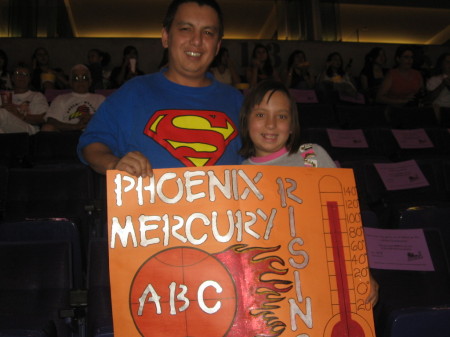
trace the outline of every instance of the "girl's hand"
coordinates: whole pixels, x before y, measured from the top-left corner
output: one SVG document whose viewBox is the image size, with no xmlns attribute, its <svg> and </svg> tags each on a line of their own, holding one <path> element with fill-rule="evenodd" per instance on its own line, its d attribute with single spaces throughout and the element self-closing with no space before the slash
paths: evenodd
<svg viewBox="0 0 450 337">
<path fill-rule="evenodd" d="M 373 307 L 377 304 L 378 300 L 379 286 L 375 279 L 373 278 L 371 274 L 370 275 L 370 291 L 368 296 L 366 300 L 366 303 L 370 303 L 372 306 Z"/>
</svg>

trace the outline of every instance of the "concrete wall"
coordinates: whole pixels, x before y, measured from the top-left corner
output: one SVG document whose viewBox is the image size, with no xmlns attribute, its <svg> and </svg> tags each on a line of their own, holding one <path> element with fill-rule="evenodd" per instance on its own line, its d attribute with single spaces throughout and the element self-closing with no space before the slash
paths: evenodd
<svg viewBox="0 0 450 337">
<path fill-rule="evenodd" d="M 31 64 L 31 55 L 36 47 L 46 47 L 50 54 L 50 62 L 53 67 L 61 67 L 67 74 L 74 64 L 87 62 L 87 53 L 89 49 L 96 48 L 108 52 L 112 58 L 109 69 L 121 63 L 123 48 L 128 45 L 133 45 L 138 48 L 140 68 L 146 73 L 156 71 L 163 54 L 163 50 L 160 39 L 118 38 L 63 38 L 59 39 L 45 38 L 0 38 L 0 48 L 7 52 L 10 67 L 20 61 Z M 335 50 L 341 53 L 346 64 L 350 58 L 353 58 L 353 73 L 358 75 L 362 67 L 365 55 L 373 46 L 380 46 L 384 48 L 387 54 L 389 67 L 393 65 L 395 49 L 399 45 L 385 44 L 359 43 L 287 41 L 267 40 L 224 40 L 222 44 L 228 48 L 232 57 L 239 67 L 241 74 L 245 73 L 244 69 L 248 62 L 255 43 L 262 43 L 270 47 L 272 59 L 280 70 L 285 69 L 289 54 L 296 49 L 303 49 L 312 65 L 313 71 L 317 74 L 323 69 L 327 55 Z M 442 52 L 449 51 L 449 47 L 436 46 L 423 46 L 425 54 L 431 59 L 433 64 Z"/>
</svg>

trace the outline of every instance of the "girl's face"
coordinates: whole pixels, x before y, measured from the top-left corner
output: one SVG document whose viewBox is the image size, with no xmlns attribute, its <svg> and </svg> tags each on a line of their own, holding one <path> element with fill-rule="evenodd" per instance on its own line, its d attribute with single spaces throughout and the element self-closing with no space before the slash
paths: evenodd
<svg viewBox="0 0 450 337">
<path fill-rule="evenodd" d="M 304 54 L 302 53 L 298 53 L 295 55 L 295 59 L 294 64 L 299 65 L 307 61 L 306 60 L 306 59 Z"/>
<path fill-rule="evenodd" d="M 49 61 L 49 57 L 48 52 L 44 49 L 40 49 L 38 50 L 37 51 L 35 55 L 36 59 L 36 60 L 39 65 L 48 65 Z"/>
<path fill-rule="evenodd" d="M 399 57 L 397 57 L 397 61 L 399 65 L 400 68 L 411 68 L 413 64 L 414 59 L 413 52 L 409 50 L 407 50 Z"/>
<path fill-rule="evenodd" d="M 96 51 L 93 50 L 88 52 L 88 63 L 90 64 L 101 63 L 102 59 L 102 58 L 97 51 Z"/>
<path fill-rule="evenodd" d="M 384 65 L 386 62 L 386 56 L 384 51 L 382 50 L 380 50 L 375 60 L 375 63 L 379 65 Z"/>
<path fill-rule="evenodd" d="M 290 101 L 286 94 L 278 91 L 273 93 L 268 91 L 259 105 L 254 106 L 249 115 L 249 135 L 255 147 L 255 156 L 259 157 L 268 155 L 276 152 L 284 147 L 291 133 L 291 127 L 292 119 Z"/>
<path fill-rule="evenodd" d="M 137 50 L 133 49 L 131 49 L 126 55 L 126 57 L 131 58 L 136 58 L 137 60 L 138 55 Z"/>
<path fill-rule="evenodd" d="M 267 50 L 264 48 L 257 48 L 255 52 L 255 56 L 258 60 L 265 61 L 268 57 Z"/>
<path fill-rule="evenodd" d="M 330 61 L 330 66 L 335 69 L 339 69 L 342 65 L 342 61 L 339 55 L 333 55 Z"/>
</svg>

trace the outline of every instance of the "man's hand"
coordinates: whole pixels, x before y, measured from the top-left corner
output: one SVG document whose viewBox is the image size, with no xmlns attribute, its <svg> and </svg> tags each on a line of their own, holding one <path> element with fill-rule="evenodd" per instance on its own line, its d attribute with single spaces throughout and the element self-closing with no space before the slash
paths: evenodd
<svg viewBox="0 0 450 337">
<path fill-rule="evenodd" d="M 134 151 L 128 153 L 117 162 L 114 169 L 125 171 L 130 174 L 138 177 L 140 176 L 145 177 L 149 176 L 153 176 L 152 168 L 150 163 L 144 155 L 138 151 Z"/>
</svg>

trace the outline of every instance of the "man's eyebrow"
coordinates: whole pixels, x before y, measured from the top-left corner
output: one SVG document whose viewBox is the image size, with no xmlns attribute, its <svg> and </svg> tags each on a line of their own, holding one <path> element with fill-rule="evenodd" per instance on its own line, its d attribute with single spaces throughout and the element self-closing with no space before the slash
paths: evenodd
<svg viewBox="0 0 450 337">
<path fill-rule="evenodd" d="M 192 23 L 187 21 L 180 21 L 175 23 L 176 26 L 180 26 L 187 25 L 192 27 L 196 26 Z M 214 25 L 209 25 L 205 26 L 202 26 L 201 29 L 210 29 L 215 31 L 219 31 L 219 27 Z"/>
</svg>

